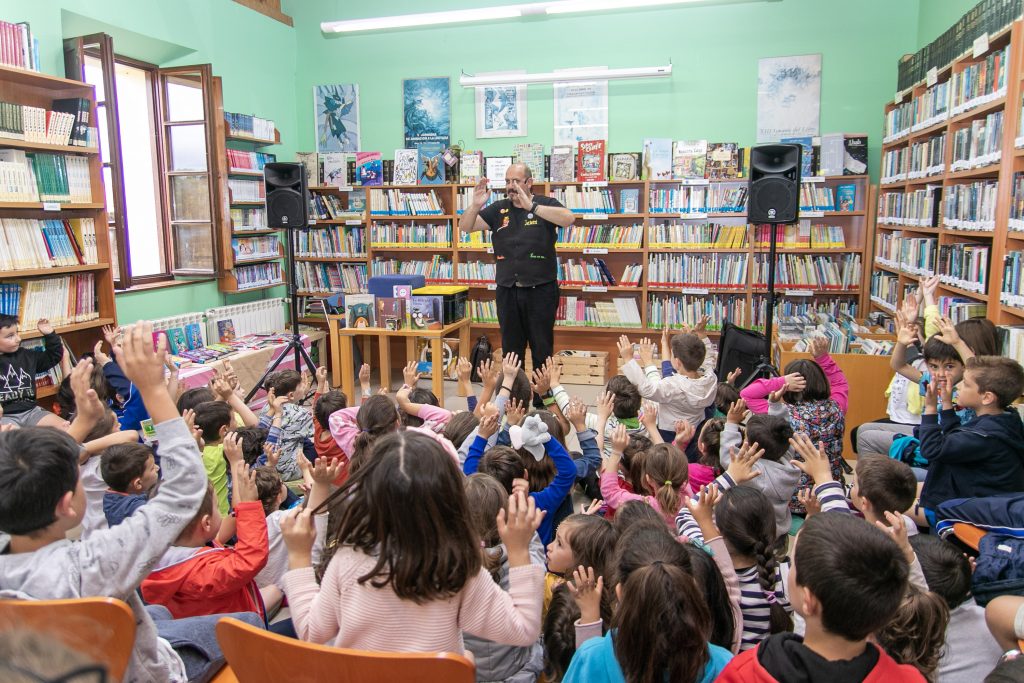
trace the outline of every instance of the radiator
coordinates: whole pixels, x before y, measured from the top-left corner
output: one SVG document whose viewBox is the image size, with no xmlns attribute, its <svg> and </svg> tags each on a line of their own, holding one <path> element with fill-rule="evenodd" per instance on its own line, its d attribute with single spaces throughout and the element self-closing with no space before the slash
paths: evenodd
<svg viewBox="0 0 1024 683">
<path fill-rule="evenodd" d="M 204 337 L 203 342 L 204 347 L 207 341 L 206 333 L 205 316 L 201 313 L 189 313 L 180 315 L 163 318 L 152 321 L 154 330 L 165 330 L 177 327 L 183 328 L 190 324 L 198 324 L 200 330 Z"/>
<path fill-rule="evenodd" d="M 285 298 L 272 298 L 253 302 L 213 308 L 206 311 L 206 324 L 207 340 L 216 341 L 220 340 L 219 323 L 229 320 L 232 322 L 235 335 L 239 337 L 250 334 L 282 332 L 286 327 Z"/>
</svg>

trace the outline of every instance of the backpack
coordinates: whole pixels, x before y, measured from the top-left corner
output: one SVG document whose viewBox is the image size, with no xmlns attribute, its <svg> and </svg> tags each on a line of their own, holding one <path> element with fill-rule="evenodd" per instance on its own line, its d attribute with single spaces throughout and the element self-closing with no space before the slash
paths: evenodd
<svg viewBox="0 0 1024 683">
<path fill-rule="evenodd" d="M 984 606 L 993 599 L 1001 595 L 1011 595 L 1024 596 L 1024 539 L 992 533 L 988 533 L 980 541 L 976 568 L 972 577 L 972 590 L 976 603 L 980 606 Z"/>
<path fill-rule="evenodd" d="M 471 377 L 471 382 L 480 382 L 479 367 L 481 363 L 492 358 L 492 348 L 489 339 L 486 335 L 480 335 L 470 354 L 470 361 L 472 366 Z"/>
<path fill-rule="evenodd" d="M 929 462 L 921 455 L 920 448 L 920 441 L 916 437 L 907 435 L 900 435 L 894 437 L 892 445 L 890 446 L 889 457 L 893 459 L 899 460 L 912 467 L 922 468 L 927 469 Z"/>
</svg>

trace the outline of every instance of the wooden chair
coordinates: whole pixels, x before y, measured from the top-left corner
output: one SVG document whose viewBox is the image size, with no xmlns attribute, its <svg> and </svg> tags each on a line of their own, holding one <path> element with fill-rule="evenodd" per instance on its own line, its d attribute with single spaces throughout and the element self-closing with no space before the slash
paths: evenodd
<svg viewBox="0 0 1024 683">
<path fill-rule="evenodd" d="M 112 680 L 120 681 L 124 676 L 134 646 L 136 625 L 133 613 L 124 601 L 111 598 L 90 597 L 58 600 L 0 600 L 0 630 L 26 629 L 54 638 L 85 657 L 106 666 Z"/>
<path fill-rule="evenodd" d="M 331 682 L 336 683 L 364 683 L 400 681 L 404 683 L 475 683 L 475 667 L 467 657 L 450 653 L 403 653 L 375 652 L 336 648 L 301 641 L 274 634 L 230 618 L 223 618 L 216 624 L 217 637 L 231 672 L 240 683 L 279 683 L 284 680 L 294 683 Z M 232 681 L 227 672 L 222 672 L 215 680 L 221 683 Z"/>
<path fill-rule="evenodd" d="M 953 536 L 966 545 L 976 551 L 979 549 L 980 540 L 989 533 L 985 530 L 967 523 L 957 522 L 953 524 Z"/>
</svg>

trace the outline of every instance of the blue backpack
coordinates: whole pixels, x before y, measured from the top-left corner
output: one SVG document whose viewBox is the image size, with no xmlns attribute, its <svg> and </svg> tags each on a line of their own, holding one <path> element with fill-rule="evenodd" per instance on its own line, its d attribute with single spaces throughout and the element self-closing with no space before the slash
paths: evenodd
<svg viewBox="0 0 1024 683">
<path fill-rule="evenodd" d="M 972 591 L 978 605 L 983 606 L 996 597 L 1003 595 L 1024 596 L 1024 539 L 992 533 L 988 533 L 980 541 L 976 568 L 972 578 Z"/>
</svg>

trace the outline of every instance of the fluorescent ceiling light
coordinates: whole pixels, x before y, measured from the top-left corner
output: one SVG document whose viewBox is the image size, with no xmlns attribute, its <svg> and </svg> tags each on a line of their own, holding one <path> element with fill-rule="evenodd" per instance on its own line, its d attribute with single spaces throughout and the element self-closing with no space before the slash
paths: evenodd
<svg viewBox="0 0 1024 683">
<path fill-rule="evenodd" d="M 672 64 L 663 66 L 620 68 L 615 69 L 589 68 L 539 73 L 482 75 L 478 76 L 462 74 L 459 80 L 460 86 L 469 87 L 558 82 L 668 77 L 672 75 Z"/>
<path fill-rule="evenodd" d="M 700 2 L 705 3 L 709 0 L 553 0 L 548 2 L 538 2 L 469 9 L 322 22 L 321 31 L 327 33 L 343 33 L 473 22 L 514 18 L 538 15 L 617 10 L 676 5 Z M 725 2 L 748 1 L 761 2 L 778 0 L 721 0 Z"/>
</svg>

